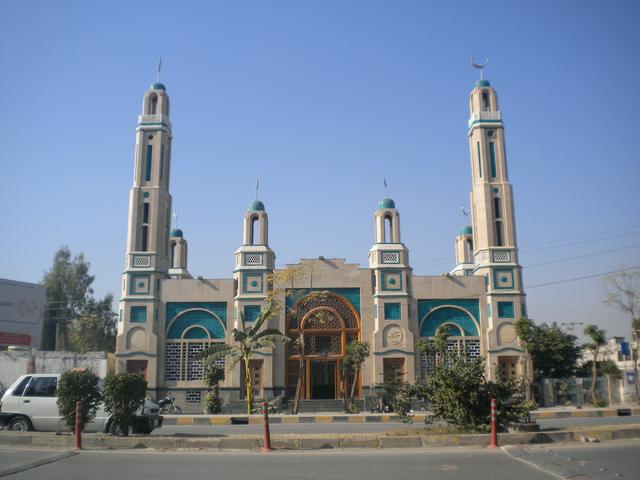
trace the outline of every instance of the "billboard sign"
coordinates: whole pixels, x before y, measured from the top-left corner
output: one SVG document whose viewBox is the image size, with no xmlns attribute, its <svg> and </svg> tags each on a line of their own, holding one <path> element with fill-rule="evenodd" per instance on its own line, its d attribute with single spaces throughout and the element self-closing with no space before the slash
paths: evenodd
<svg viewBox="0 0 640 480">
<path fill-rule="evenodd" d="M 29 347 L 40 347 L 42 333 L 44 309 L 46 298 L 46 291 L 44 285 L 0 279 L 0 346 L 15 345 Z"/>
</svg>

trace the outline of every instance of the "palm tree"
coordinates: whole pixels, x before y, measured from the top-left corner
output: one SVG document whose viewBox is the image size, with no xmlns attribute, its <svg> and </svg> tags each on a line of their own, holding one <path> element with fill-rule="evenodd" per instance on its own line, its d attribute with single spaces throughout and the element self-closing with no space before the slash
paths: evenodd
<svg viewBox="0 0 640 480">
<path fill-rule="evenodd" d="M 595 325 L 589 325 L 584 329 L 584 334 L 588 336 L 593 340 L 583 346 L 593 352 L 592 375 L 592 383 L 590 392 L 592 405 L 596 403 L 597 362 L 600 348 L 606 344 L 606 332 L 604 329 L 600 329 Z"/>
<path fill-rule="evenodd" d="M 265 348 L 274 348 L 277 343 L 284 343 L 290 340 L 275 328 L 260 329 L 275 313 L 275 305 L 269 301 L 260 312 L 253 325 L 246 325 L 243 312 L 240 310 L 241 330 L 234 328 L 232 334 L 234 344 L 215 344 L 199 354 L 198 358 L 206 358 L 211 361 L 229 357 L 231 370 L 241 361 L 244 366 L 247 414 L 251 414 L 253 395 L 250 366 L 250 359 L 255 352 Z"/>
</svg>

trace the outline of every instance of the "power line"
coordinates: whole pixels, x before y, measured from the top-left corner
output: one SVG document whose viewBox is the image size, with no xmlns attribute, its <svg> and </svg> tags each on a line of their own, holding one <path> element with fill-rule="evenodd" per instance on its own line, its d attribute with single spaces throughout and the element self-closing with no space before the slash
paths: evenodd
<svg viewBox="0 0 640 480">
<path fill-rule="evenodd" d="M 545 262 L 523 266 L 523 268 L 530 268 L 539 266 L 552 264 L 577 259 L 594 257 L 595 256 L 636 248 L 640 247 L 640 243 L 635 245 L 602 251 L 589 254 L 563 258 Z"/>
<path fill-rule="evenodd" d="M 527 286 L 526 289 L 530 289 L 535 288 L 547 286 L 571 282 L 586 279 L 612 274 L 619 273 L 626 270 L 636 268 L 640 268 L 640 265 L 621 269 L 605 272 L 567 279 L 549 282 Z"/>
</svg>

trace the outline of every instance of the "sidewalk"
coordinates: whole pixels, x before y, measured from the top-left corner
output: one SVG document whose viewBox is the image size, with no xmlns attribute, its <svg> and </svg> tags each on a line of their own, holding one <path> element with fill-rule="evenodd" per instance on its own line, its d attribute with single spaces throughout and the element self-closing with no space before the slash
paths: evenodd
<svg viewBox="0 0 640 480">
<path fill-rule="evenodd" d="M 363 434 L 291 434 L 270 436 L 273 449 L 302 450 L 359 448 L 428 448 L 462 446 L 488 446 L 490 442 L 489 434 L 432 434 L 420 429 L 404 429 L 385 433 Z M 170 450 L 186 449 L 193 450 L 260 450 L 264 444 L 260 435 L 223 435 L 204 437 L 148 436 L 115 437 L 98 434 L 83 434 L 83 449 L 141 449 Z M 526 433 L 506 433 L 498 435 L 499 445 L 517 445 L 577 442 L 596 442 L 610 440 L 640 438 L 640 423 L 623 427 L 617 426 L 606 426 Z M 0 446 L 66 449 L 73 448 L 73 435 L 63 434 L 28 432 L 24 433 L 12 432 L 0 432 Z"/>
</svg>

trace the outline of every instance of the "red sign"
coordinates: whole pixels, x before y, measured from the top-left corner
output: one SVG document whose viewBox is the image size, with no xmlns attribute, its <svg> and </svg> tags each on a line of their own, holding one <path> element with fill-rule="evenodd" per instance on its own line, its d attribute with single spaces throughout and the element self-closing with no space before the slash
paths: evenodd
<svg viewBox="0 0 640 480">
<path fill-rule="evenodd" d="M 26 334 L 22 334 L 5 332 L 0 332 L 0 344 L 5 345 L 12 345 L 31 346 L 31 336 Z"/>
</svg>

